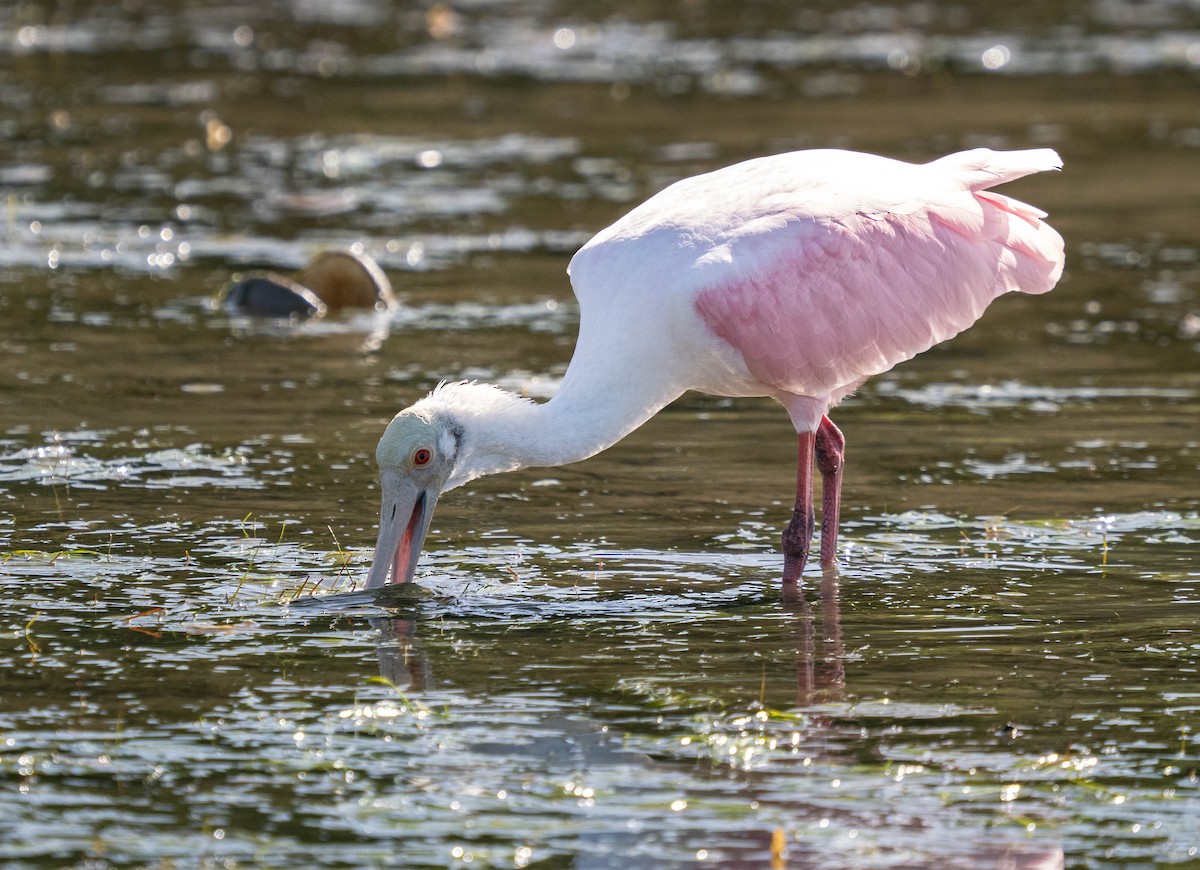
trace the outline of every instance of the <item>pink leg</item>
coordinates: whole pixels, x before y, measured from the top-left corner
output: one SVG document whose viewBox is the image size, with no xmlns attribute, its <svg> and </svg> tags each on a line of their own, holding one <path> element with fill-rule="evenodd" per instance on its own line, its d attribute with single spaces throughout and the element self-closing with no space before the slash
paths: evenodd
<svg viewBox="0 0 1200 870">
<path fill-rule="evenodd" d="M 815 437 L 815 463 L 822 477 L 823 491 L 820 548 L 820 561 L 822 566 L 835 565 L 840 511 L 840 494 L 844 456 L 845 440 L 843 435 L 827 416 L 822 418 Z"/>
<path fill-rule="evenodd" d="M 812 492 L 812 474 L 817 433 L 811 432 L 801 432 L 798 437 L 797 490 L 793 516 L 782 534 L 782 548 L 784 555 L 783 585 L 786 593 L 790 590 L 794 591 L 804 569 L 810 549 L 814 526 L 814 518 Z"/>
</svg>

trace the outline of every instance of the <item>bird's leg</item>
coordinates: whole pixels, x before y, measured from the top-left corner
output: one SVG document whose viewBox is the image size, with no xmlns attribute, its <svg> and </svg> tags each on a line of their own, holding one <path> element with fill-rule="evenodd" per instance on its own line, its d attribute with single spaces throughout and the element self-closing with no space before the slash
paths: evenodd
<svg viewBox="0 0 1200 870">
<path fill-rule="evenodd" d="M 840 511 L 840 497 L 845 441 L 843 433 L 824 415 L 815 435 L 815 464 L 822 477 L 822 508 L 820 550 L 820 561 L 822 566 L 835 565 Z"/>
<path fill-rule="evenodd" d="M 812 476 L 816 436 L 815 432 L 801 432 L 798 437 L 797 488 L 794 512 L 782 535 L 782 548 L 784 555 L 783 583 L 785 592 L 794 591 L 804 569 L 810 549 L 814 526 L 814 516 L 812 494 Z"/>
</svg>

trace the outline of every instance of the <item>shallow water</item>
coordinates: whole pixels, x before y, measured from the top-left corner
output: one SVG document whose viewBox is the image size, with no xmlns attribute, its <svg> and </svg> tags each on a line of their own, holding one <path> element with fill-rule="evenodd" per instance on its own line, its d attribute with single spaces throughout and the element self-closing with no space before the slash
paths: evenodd
<svg viewBox="0 0 1200 870">
<path fill-rule="evenodd" d="M 0 624 L 0 863 L 4 866 L 763 866 L 836 867 L 1142 866 L 1200 862 L 1199 640 L 1200 286 L 1200 15 L 1179 3 L 791 5 L 485 3 L 426 7 L 296 3 L 22 4 L 0 11 L 0 182 L 6 207 L 0 252 Z M 1059 148 L 1067 169 L 1008 189 L 1046 209 L 1067 240 L 1068 274 L 1050 296 L 1001 299 L 974 330 L 869 383 L 835 415 L 849 442 L 840 575 L 808 571 L 804 602 L 779 602 L 777 536 L 790 508 L 794 441 L 784 412 L 770 403 L 688 395 L 609 452 L 579 465 L 484 479 L 442 500 L 416 588 L 361 593 L 378 513 L 373 448 L 387 417 L 444 378 L 487 378 L 538 397 L 551 396 L 570 356 L 577 313 L 562 269 L 576 246 L 635 203 L 674 179 L 753 155 L 797 147 L 850 147 L 919 160 L 978 145 Z M 298 326 L 241 322 L 210 304 L 231 277 L 251 267 L 290 271 L 329 246 L 358 247 L 383 265 L 403 303 L 388 323 L 354 315 Z"/>
</svg>

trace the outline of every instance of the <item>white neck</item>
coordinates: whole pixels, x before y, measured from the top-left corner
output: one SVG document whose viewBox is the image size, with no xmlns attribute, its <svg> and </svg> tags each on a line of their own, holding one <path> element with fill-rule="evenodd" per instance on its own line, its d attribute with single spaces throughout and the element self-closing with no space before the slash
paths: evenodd
<svg viewBox="0 0 1200 870">
<path fill-rule="evenodd" d="M 556 466 L 583 460 L 611 446 L 639 426 L 681 393 L 648 377 L 629 379 L 616 372 L 589 370 L 580 375 L 581 366 L 572 366 L 555 397 L 541 405 L 486 384 L 447 384 L 413 407 L 448 420 L 461 429 L 460 453 L 445 489 L 452 489 L 480 476 L 528 467 Z"/>
</svg>

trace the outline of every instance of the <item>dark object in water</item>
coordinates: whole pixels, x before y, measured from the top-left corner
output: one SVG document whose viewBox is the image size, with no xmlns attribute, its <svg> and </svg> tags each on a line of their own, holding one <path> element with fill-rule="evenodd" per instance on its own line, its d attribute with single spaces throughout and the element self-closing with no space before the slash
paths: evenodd
<svg viewBox="0 0 1200 870">
<path fill-rule="evenodd" d="M 325 314 L 327 308 L 311 290 L 289 279 L 273 273 L 253 276 L 237 282 L 228 288 L 222 299 L 223 306 L 233 313 L 256 317 L 287 318 L 295 317 L 304 319 Z"/>
<path fill-rule="evenodd" d="M 232 313 L 256 317 L 308 319 L 345 308 L 372 308 L 383 311 L 392 309 L 396 303 L 389 280 L 374 260 L 367 256 L 341 251 L 328 251 L 317 255 L 299 272 L 291 278 L 268 272 L 247 277 L 231 285 L 220 297 L 220 304 Z"/>
</svg>

